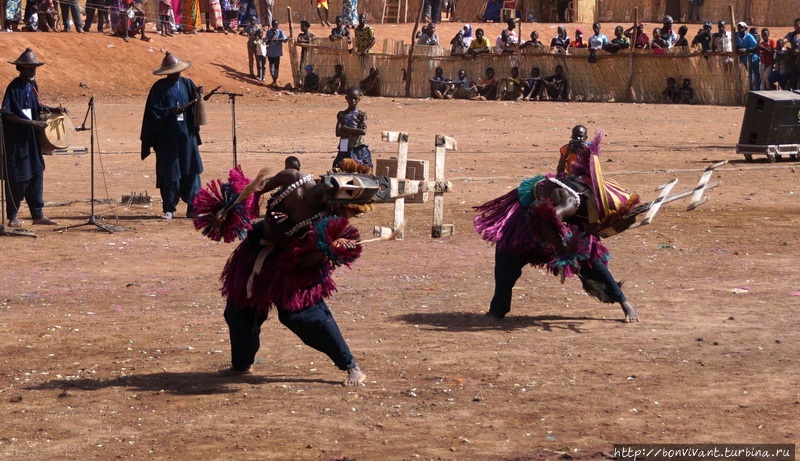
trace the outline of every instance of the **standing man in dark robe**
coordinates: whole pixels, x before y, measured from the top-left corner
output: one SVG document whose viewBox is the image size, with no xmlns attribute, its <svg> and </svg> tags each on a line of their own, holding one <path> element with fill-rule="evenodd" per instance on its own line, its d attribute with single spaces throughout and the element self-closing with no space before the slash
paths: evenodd
<svg viewBox="0 0 800 461">
<path fill-rule="evenodd" d="M 45 169 L 44 161 L 36 133 L 36 128 L 46 128 L 48 123 L 40 120 L 40 111 L 45 111 L 68 114 L 65 108 L 55 108 L 42 105 L 39 99 L 37 82 L 35 81 L 36 69 L 45 63 L 37 61 L 32 49 L 28 48 L 16 61 L 10 61 L 21 74 L 8 85 L 4 96 L 1 109 L 5 149 L 5 161 L 0 167 L 0 177 L 5 178 L 6 212 L 10 227 L 22 227 L 22 222 L 17 216 L 23 197 L 26 201 L 34 224 L 51 225 L 57 224 L 43 215 L 43 173 Z"/>
<path fill-rule="evenodd" d="M 199 153 L 200 137 L 195 117 L 196 104 L 188 105 L 191 101 L 200 99 L 201 87 L 196 87 L 192 80 L 181 76 L 181 72 L 191 67 L 191 62 L 183 61 L 168 51 L 159 69 L 152 71 L 154 75 L 166 75 L 152 86 L 146 104 L 141 135 L 142 146 L 141 155 L 143 160 L 149 155 L 151 147 L 156 153 L 156 185 L 160 190 L 163 203 L 163 219 L 170 220 L 176 211 L 179 199 L 187 203 L 187 217 L 194 218 L 193 201 L 201 186 L 200 174 L 204 171 Z"/>
</svg>

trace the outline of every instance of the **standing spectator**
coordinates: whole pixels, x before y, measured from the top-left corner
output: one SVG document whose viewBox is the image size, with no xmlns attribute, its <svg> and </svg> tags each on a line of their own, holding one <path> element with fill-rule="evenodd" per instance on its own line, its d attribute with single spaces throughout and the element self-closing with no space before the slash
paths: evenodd
<svg viewBox="0 0 800 461">
<path fill-rule="evenodd" d="M 283 44 L 287 42 L 290 38 L 285 35 L 283 31 L 278 28 L 279 24 L 277 20 L 272 20 L 271 27 L 267 32 L 265 38 L 267 45 L 267 57 L 269 65 L 270 74 L 273 80 L 270 86 L 277 87 L 277 81 L 279 74 L 280 57 L 282 56 Z"/>
<path fill-rule="evenodd" d="M 682 25 L 678 31 L 678 40 L 675 42 L 674 47 L 680 47 L 689 48 L 689 43 L 687 38 L 686 40 L 686 35 L 688 32 L 688 26 Z"/>
<path fill-rule="evenodd" d="M 701 17 L 700 8 L 703 6 L 704 0 L 688 0 L 689 7 L 688 9 L 687 22 L 694 23 L 694 22 L 701 23 Z M 695 19 L 692 20 L 693 14 Z"/>
<path fill-rule="evenodd" d="M 467 53 L 468 47 L 464 42 L 464 34 L 463 29 L 458 31 L 456 35 L 451 39 L 451 56 L 463 56 Z"/>
<path fill-rule="evenodd" d="M 431 23 L 423 27 L 421 32 L 417 38 L 417 45 L 430 46 L 439 46 L 439 38 L 436 32 L 436 28 L 435 24 Z"/>
<path fill-rule="evenodd" d="M 718 31 L 712 35 L 712 51 L 717 52 L 724 52 L 731 53 L 733 50 L 733 46 L 729 35 L 725 28 L 726 25 L 724 21 L 720 21 L 717 23 Z"/>
<path fill-rule="evenodd" d="M 239 0 L 221 0 L 221 5 L 223 13 L 223 22 L 226 31 L 233 33 L 237 31 L 239 24 L 238 20 Z"/>
<path fill-rule="evenodd" d="M 441 22 L 441 12 L 442 0 L 430 0 L 430 18 L 432 24 L 436 24 Z"/>
<path fill-rule="evenodd" d="M 368 76 L 360 82 L 360 89 L 363 95 L 368 96 L 380 96 L 380 79 L 378 78 L 379 72 L 377 68 L 373 66 L 374 67 L 370 67 Z"/>
<path fill-rule="evenodd" d="M 606 36 L 600 32 L 601 28 L 600 23 L 594 23 L 592 27 L 594 33 L 588 40 L 588 47 L 592 50 L 599 50 L 604 49 L 608 42 L 608 40 Z"/>
<path fill-rule="evenodd" d="M 200 2 L 205 0 L 183 0 L 182 21 L 183 33 L 191 33 L 196 34 L 198 30 L 202 30 Z"/>
<path fill-rule="evenodd" d="M 349 49 L 351 44 L 351 39 L 349 26 L 345 25 L 341 16 L 337 16 L 335 19 L 335 27 L 331 31 L 329 38 L 331 41 L 346 40 L 347 46 Z"/>
<path fill-rule="evenodd" d="M 316 37 L 309 31 L 311 25 L 308 21 L 302 20 L 300 21 L 301 32 L 298 36 L 296 42 L 301 45 L 308 45 L 313 44 L 313 42 Z M 306 62 L 307 49 L 305 46 L 301 46 L 301 50 L 300 63 Z"/>
<path fill-rule="evenodd" d="M 342 0 L 342 10 L 341 17 L 344 24 L 351 26 L 355 26 L 358 22 L 358 0 Z"/>
<path fill-rule="evenodd" d="M 372 168 L 373 164 L 370 151 L 364 139 L 367 133 L 367 115 L 365 111 L 358 109 L 357 105 L 362 97 L 361 92 L 358 88 L 354 87 L 347 88 L 346 99 L 349 108 L 338 113 L 335 131 L 335 135 L 340 138 L 339 147 L 339 152 L 333 163 L 332 168 L 340 168 L 342 160 L 349 158 L 354 160 L 361 164 Z"/>
<path fill-rule="evenodd" d="M 204 171 L 199 152 L 199 126 L 195 125 L 195 114 L 196 106 L 186 104 L 200 95 L 192 80 L 181 76 L 181 72 L 189 68 L 192 63 L 183 61 L 171 53 L 167 52 L 159 69 L 154 70 L 153 75 L 166 76 L 154 83 L 147 98 L 141 132 L 141 156 L 143 160 L 154 150 L 156 157 L 156 185 L 160 190 L 163 203 L 163 212 L 162 219 L 172 220 L 180 199 L 187 203 L 187 217 L 194 219 L 194 199 L 201 187 L 200 174 Z"/>
<path fill-rule="evenodd" d="M 259 38 L 259 33 L 262 32 L 260 27 L 256 23 L 255 17 L 249 17 L 247 26 L 238 34 L 248 36 L 247 45 L 247 49 L 250 78 L 257 78 L 254 72 L 253 66 L 254 64 L 256 54 L 255 39 Z"/>
<path fill-rule="evenodd" d="M 661 35 L 661 29 L 656 27 L 653 31 L 653 37 L 650 48 L 658 50 L 661 49 L 665 49 L 669 48 L 669 44 Z"/>
<path fill-rule="evenodd" d="M 13 32 L 19 32 L 19 23 L 23 21 L 23 12 L 21 0 L 6 0 L 4 13 L 5 23 L 1 25 L 7 30 L 11 30 Z"/>
<path fill-rule="evenodd" d="M 260 4 L 262 10 L 263 16 L 261 19 L 261 23 L 265 25 L 271 25 L 273 20 L 273 16 L 274 0 L 257 0 Z"/>
<path fill-rule="evenodd" d="M 644 31 L 642 23 L 638 23 L 635 28 L 633 26 L 625 30 L 624 33 L 631 41 L 636 49 L 646 49 L 650 48 L 650 38 Z"/>
<path fill-rule="evenodd" d="M 773 55 L 773 66 L 769 78 L 769 89 L 773 90 L 780 89 L 788 89 L 789 68 L 790 66 L 789 60 L 791 59 L 792 51 L 785 48 L 786 41 L 783 37 L 777 41 L 775 52 Z"/>
<path fill-rule="evenodd" d="M 511 42 L 511 38 L 509 34 L 508 29 L 503 29 L 499 37 L 497 37 L 494 50 L 496 54 L 509 54 L 515 52 L 515 44 Z"/>
<path fill-rule="evenodd" d="M 667 85 L 661 94 L 661 98 L 663 102 L 667 103 L 671 103 L 675 102 L 679 98 L 680 90 L 676 83 L 675 78 L 671 77 L 667 77 Z"/>
<path fill-rule="evenodd" d="M 517 36 L 516 29 L 516 20 L 513 18 L 509 18 L 506 22 L 509 35 L 511 42 L 518 45 L 520 41 L 520 37 Z"/>
<path fill-rule="evenodd" d="M 619 25 L 615 27 L 615 36 L 604 48 L 607 52 L 615 53 L 621 50 L 630 48 L 630 41 L 624 34 L 624 30 L 622 26 Z"/>
<path fill-rule="evenodd" d="M 70 24 L 74 24 L 76 32 L 83 33 L 83 25 L 80 14 L 78 0 L 61 0 L 60 3 L 61 15 L 61 19 L 63 26 L 62 32 L 70 32 Z M 70 13 L 72 16 L 72 21 L 70 21 Z"/>
<path fill-rule="evenodd" d="M 481 54 L 491 53 L 491 46 L 489 40 L 485 38 L 483 29 L 479 28 L 475 31 L 476 38 L 471 42 L 468 52 L 469 55 L 474 56 Z"/>
<path fill-rule="evenodd" d="M 567 54 L 570 46 L 570 38 L 567 33 L 565 26 L 559 25 L 557 28 L 557 34 L 551 41 L 550 45 L 553 51 L 557 53 L 562 53 Z"/>
<path fill-rule="evenodd" d="M 222 10 L 220 0 L 203 0 L 207 1 L 206 22 L 206 27 L 208 32 L 214 31 L 227 33 L 224 27 L 223 21 Z"/>
<path fill-rule="evenodd" d="M 268 46 L 267 41 L 263 39 L 263 31 L 259 28 L 253 41 L 255 51 L 256 71 L 256 79 L 261 82 L 265 81 L 266 70 L 267 50 Z"/>
<path fill-rule="evenodd" d="M 760 65 L 759 70 L 760 74 L 761 90 L 766 90 L 770 89 L 769 77 L 771 73 L 774 62 L 774 55 L 777 44 L 775 40 L 770 38 L 770 32 L 768 28 L 762 28 L 761 33 L 762 41 L 757 45 L 757 49 L 760 59 Z"/>
<path fill-rule="evenodd" d="M 109 2 L 105 0 L 87 0 L 85 9 L 86 15 L 86 19 L 83 28 L 84 32 L 89 32 L 96 13 L 97 17 L 98 32 L 103 33 L 105 23 L 109 23 L 109 26 L 111 26 L 109 19 L 108 12 Z M 41 15 L 41 8 L 40 13 Z"/>
<path fill-rule="evenodd" d="M 316 9 L 320 20 L 322 25 L 329 27 L 331 26 L 329 19 L 329 9 L 327 0 L 316 0 Z M 323 10 L 324 12 L 324 19 L 323 16 Z"/>
<path fill-rule="evenodd" d="M 156 24 L 158 33 L 163 36 L 173 36 L 173 30 L 174 14 L 171 0 L 159 0 L 158 5 L 158 20 Z"/>
<path fill-rule="evenodd" d="M 44 62 L 38 62 L 32 50 L 28 48 L 17 60 L 10 63 L 15 65 L 19 75 L 10 82 L 6 90 L 0 107 L 4 136 L 5 160 L 2 170 L 6 197 L 6 213 L 10 227 L 21 227 L 22 223 L 18 216 L 18 211 L 24 197 L 27 203 L 34 225 L 52 225 L 57 224 L 43 215 L 43 176 L 45 165 L 35 128 L 46 128 L 47 123 L 39 119 L 42 110 L 66 114 L 66 109 L 43 106 L 39 99 L 38 85 L 35 80 L 36 70 Z"/>
<path fill-rule="evenodd" d="M 576 29 L 575 34 L 575 38 L 570 45 L 573 48 L 586 48 L 588 44 L 584 41 L 582 29 Z"/>
<path fill-rule="evenodd" d="M 538 49 L 545 47 L 539 39 L 539 33 L 535 30 L 530 33 L 530 40 L 526 41 L 520 45 L 521 49 L 532 47 Z"/>
<path fill-rule="evenodd" d="M 791 61 L 787 63 L 789 79 L 790 81 L 784 89 L 788 89 L 792 88 L 796 89 L 800 89 L 800 18 L 796 18 L 794 21 L 794 29 L 785 36 L 785 42 L 789 45 L 792 50 L 794 58 L 794 69 L 791 68 L 792 64 Z"/>
<path fill-rule="evenodd" d="M 554 74 L 543 79 L 543 83 L 547 92 L 549 99 L 555 101 L 568 101 L 568 82 L 566 76 L 563 75 L 563 68 L 561 65 L 557 65 L 554 70 Z"/>
<path fill-rule="evenodd" d="M 691 42 L 691 46 L 695 47 L 699 46 L 701 51 L 705 53 L 712 51 L 712 36 L 711 38 L 712 22 L 706 21 Z"/>
<path fill-rule="evenodd" d="M 672 28 L 673 24 L 673 20 L 671 16 L 666 15 L 662 22 L 662 26 L 660 30 L 660 34 L 662 39 L 667 43 L 667 48 L 672 48 L 677 41 L 678 40 L 678 36 Z"/>
<path fill-rule="evenodd" d="M 367 24 L 367 17 L 366 13 L 361 13 L 359 17 L 359 23 L 354 32 L 355 36 L 355 51 L 362 56 L 366 56 L 375 44 L 376 40 L 373 28 Z M 438 42 L 438 36 L 437 38 L 437 44 Z"/>
<path fill-rule="evenodd" d="M 759 56 L 756 49 L 757 43 L 754 37 L 749 33 L 747 24 L 743 22 L 737 22 L 737 34 L 735 35 L 736 45 L 740 58 L 740 63 L 748 69 L 749 74 L 750 90 L 756 90 L 760 88 L 759 60 Z"/>
</svg>

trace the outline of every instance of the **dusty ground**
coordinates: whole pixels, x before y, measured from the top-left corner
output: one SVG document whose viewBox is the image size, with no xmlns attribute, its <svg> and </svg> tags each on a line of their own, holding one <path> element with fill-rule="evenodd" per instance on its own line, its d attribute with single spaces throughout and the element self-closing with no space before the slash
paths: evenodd
<svg viewBox="0 0 800 461">
<path fill-rule="evenodd" d="M 376 158 L 389 158 L 397 147 L 379 142 L 382 129 L 410 132 L 410 158 L 431 160 L 436 132 L 456 137 L 460 150 L 448 154 L 446 170 L 454 190 L 445 196 L 445 221 L 455 224 L 456 236 L 439 240 L 429 238 L 432 203 L 407 205 L 406 240 L 369 245 L 354 268 L 337 272 L 339 291 L 329 303 L 368 380 L 366 386 L 348 390 L 337 385 L 344 375 L 272 318 L 265 326 L 254 376 L 219 379 L 214 372 L 228 365 L 228 341 L 216 279 L 234 245 L 212 243 L 193 230 L 190 220 L 159 221 L 160 204 L 130 206 L 98 204 L 95 211 L 106 219 L 116 214 L 127 231 L 110 235 L 86 226 L 63 232 L 32 226 L 39 238 L 0 238 L 0 353 L 0 458 L 12 460 L 114 459 L 325 460 L 479 460 L 598 459 L 622 442 L 797 442 L 800 398 L 797 258 L 800 189 L 797 162 L 745 162 L 734 150 L 743 113 L 742 108 L 558 103 L 488 103 L 375 98 L 362 101 L 371 118 L 368 138 Z M 709 162 L 729 160 L 715 175 L 723 185 L 708 192 L 710 202 L 689 213 L 683 201 L 666 205 L 654 223 L 605 241 L 615 256 L 611 268 L 640 312 L 641 323 L 621 324 L 621 309 L 588 299 L 575 279 L 563 284 L 540 271 L 527 268 L 517 287 L 511 315 L 501 323 L 489 324 L 482 317 L 492 293 L 493 250 L 471 230 L 472 207 L 506 192 L 526 176 L 555 169 L 557 150 L 577 122 L 605 130 L 605 172 L 649 200 L 656 186 L 676 176 L 679 190 L 691 188 Z M 342 97 L 261 92 L 260 97 L 244 97 L 237 108 L 239 160 L 250 175 L 266 164 L 279 168 L 286 154 L 298 155 L 307 171 L 322 174 L 334 156 L 333 119 L 344 104 Z M 97 64 L 98 119 L 97 198 L 119 200 L 123 194 L 146 191 L 156 197 L 153 158 L 141 162 L 137 152 L 143 97 L 159 60 L 137 49 L 126 62 L 132 97 L 114 92 L 119 78 Z M 85 223 L 89 215 L 89 155 L 60 155 L 46 158 L 46 213 L 65 225 Z M 51 45 L 39 83 L 48 102 L 64 101 L 79 126 L 88 98 L 76 88 L 82 67 L 65 57 L 71 51 L 84 61 L 106 50 L 104 42 L 72 50 L 69 45 L 103 38 L 70 34 L 65 45 Z M 230 105 L 212 99 L 202 149 L 207 180 L 224 176 L 231 163 Z M 200 83 L 219 81 L 244 88 L 248 83 L 228 79 L 209 64 L 228 50 L 208 47 L 211 57 L 198 59 L 188 74 Z M 392 208 L 384 206 L 355 223 L 368 235 L 374 225 L 389 225 Z M 11 47 L 46 46 L 44 35 L 8 34 L 0 38 Z M 190 41 L 211 39 L 198 36 L 174 42 L 188 51 Z M 88 134 L 80 133 L 74 144 L 89 146 Z M 78 70 L 57 75 L 54 68 L 72 65 Z"/>
</svg>

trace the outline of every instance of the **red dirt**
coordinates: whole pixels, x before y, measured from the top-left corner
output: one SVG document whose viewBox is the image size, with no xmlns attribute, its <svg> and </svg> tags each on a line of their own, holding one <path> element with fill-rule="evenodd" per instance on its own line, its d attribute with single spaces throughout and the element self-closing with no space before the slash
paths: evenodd
<svg viewBox="0 0 800 461">
<path fill-rule="evenodd" d="M 0 456 L 5 459 L 403 460 L 598 459 L 616 443 L 765 442 L 796 443 L 800 416 L 798 256 L 798 163 L 746 162 L 734 152 L 744 109 L 736 107 L 603 104 L 438 101 L 368 98 L 361 103 L 369 115 L 369 142 L 376 158 L 389 158 L 397 147 L 379 142 L 382 129 L 410 132 L 410 158 L 432 160 L 435 133 L 456 137 L 460 150 L 447 154 L 446 173 L 454 188 L 445 197 L 445 222 L 455 224 L 456 236 L 437 240 L 429 238 L 432 204 L 408 204 L 405 241 L 369 244 L 353 269 L 336 272 L 339 291 L 328 303 L 368 379 L 365 387 L 347 389 L 337 386 L 344 375 L 272 318 L 266 323 L 254 376 L 221 379 L 213 374 L 228 364 L 228 339 L 216 279 L 234 245 L 212 243 L 193 230 L 190 220 L 159 221 L 160 205 L 96 205 L 98 215 L 118 214 L 126 232 L 108 235 L 86 226 L 59 233 L 34 225 L 38 239 L 1 237 L 0 404 Z M 13 60 L 30 44 L 46 62 L 38 77 L 46 103 L 64 102 L 79 126 L 89 97 L 77 84 L 84 80 L 97 94 L 98 127 L 97 198 L 119 200 L 123 194 L 146 191 L 155 196 L 153 158 L 140 161 L 138 139 L 145 93 L 161 60 L 154 51 L 164 46 L 195 63 L 187 74 L 200 84 L 250 91 L 237 107 L 239 161 L 250 176 L 267 164 L 280 169 L 285 155 L 297 154 L 308 172 L 323 173 L 335 154 L 334 116 L 345 104 L 342 97 L 273 92 L 235 78 L 244 68 L 241 38 L 199 35 L 145 44 L 92 35 L 2 34 L 4 57 Z M 606 130 L 604 173 L 651 200 L 655 187 L 676 176 L 679 190 L 691 188 L 709 162 L 730 160 L 713 175 L 723 184 L 707 193 L 711 201 L 689 213 L 685 201 L 667 204 L 652 224 L 605 241 L 615 257 L 610 265 L 643 321 L 624 325 L 620 307 L 602 305 L 585 295 L 575 279 L 560 285 L 556 278 L 529 267 L 517 285 L 512 312 L 503 323 L 487 324 L 482 318 L 492 294 L 493 250 L 472 231 L 473 207 L 514 188 L 524 177 L 555 169 L 557 153 L 575 123 Z M 59 155 L 46 158 L 45 188 L 46 214 L 65 225 L 85 223 L 89 215 L 89 155 Z M 208 103 L 211 124 L 203 128 L 204 181 L 223 176 L 231 165 L 230 107 L 220 98 Z M 356 223 L 364 234 L 391 221 L 391 206 L 382 206 Z M 0 68 L 4 82 L 15 74 L 9 65 Z M 79 133 L 74 144 L 88 146 L 88 133 Z"/>
</svg>

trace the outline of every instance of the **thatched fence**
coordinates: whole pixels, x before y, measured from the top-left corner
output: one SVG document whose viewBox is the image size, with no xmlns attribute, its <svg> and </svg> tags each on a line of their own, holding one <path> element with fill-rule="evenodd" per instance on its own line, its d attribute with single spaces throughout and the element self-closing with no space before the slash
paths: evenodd
<svg viewBox="0 0 800 461">
<path fill-rule="evenodd" d="M 568 81 L 570 99 L 574 101 L 607 101 L 648 103 L 659 102 L 667 77 L 674 77 L 679 85 L 683 78 L 690 78 L 695 92 L 695 101 L 700 104 L 741 105 L 748 84 L 746 71 L 732 55 L 723 53 L 703 54 L 683 49 L 669 50 L 666 54 L 658 55 L 649 50 L 624 51 L 616 54 L 601 52 L 594 63 L 589 63 L 587 50 L 574 50 L 570 55 L 556 54 L 544 51 L 509 55 L 482 55 L 476 58 L 450 57 L 448 49 L 440 47 L 416 46 L 411 68 L 410 97 L 424 98 L 429 96 L 429 80 L 437 66 L 443 68 L 445 77 L 456 78 L 458 70 L 465 69 L 468 79 L 478 81 L 489 67 L 493 67 L 498 77 L 509 76 L 512 66 L 518 66 L 522 77 L 529 77 L 532 67 L 538 67 L 543 77 L 552 74 L 556 65 L 562 65 Z M 311 64 L 322 80 L 332 75 L 336 64 L 343 64 L 348 86 L 357 86 L 359 81 L 366 77 L 371 66 L 379 68 L 382 96 L 404 97 L 406 84 L 402 77 L 408 64 L 408 47 L 405 43 L 385 41 L 374 46 L 378 52 L 363 56 L 348 52 L 341 43 L 318 39 L 313 45 L 305 46 L 305 57 L 292 69 L 295 83 L 305 75 L 299 71 L 306 64 Z"/>
</svg>

